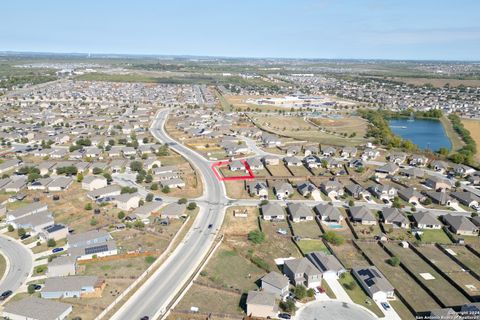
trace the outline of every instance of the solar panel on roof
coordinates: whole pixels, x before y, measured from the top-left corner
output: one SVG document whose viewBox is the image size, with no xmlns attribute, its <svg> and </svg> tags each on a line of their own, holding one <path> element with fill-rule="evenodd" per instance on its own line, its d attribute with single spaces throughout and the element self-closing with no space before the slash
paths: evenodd
<svg viewBox="0 0 480 320">
<path fill-rule="evenodd" d="M 371 273 L 372 272 L 374 276 L 379 277 L 380 277 L 380 276 L 376 270 L 375 269 L 371 269 Z"/>
<path fill-rule="evenodd" d="M 365 282 L 369 288 L 370 287 L 373 286 L 375 283 L 372 279 L 366 279 Z"/>
<path fill-rule="evenodd" d="M 85 248 L 85 254 L 93 254 L 102 252 L 107 251 L 108 251 L 108 245 L 104 244 L 104 245 L 95 246 L 93 247 Z"/>
<path fill-rule="evenodd" d="M 62 229 L 66 227 L 65 226 L 57 224 L 51 226 L 46 229 L 47 231 L 47 232 L 51 233 Z"/>
</svg>

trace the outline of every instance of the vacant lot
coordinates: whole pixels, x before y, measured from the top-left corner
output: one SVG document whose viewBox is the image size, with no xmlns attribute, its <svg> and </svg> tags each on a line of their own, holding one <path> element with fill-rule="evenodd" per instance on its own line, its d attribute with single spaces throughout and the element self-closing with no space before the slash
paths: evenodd
<svg viewBox="0 0 480 320">
<path fill-rule="evenodd" d="M 237 180 L 238 181 L 233 180 L 231 181 L 223 181 L 224 184 L 226 189 L 227 194 L 230 198 L 237 199 L 245 199 L 252 198 L 249 194 L 245 187 L 245 181 Z M 217 182 L 220 183 L 222 182 Z"/>
<path fill-rule="evenodd" d="M 424 284 L 447 306 L 456 306 L 468 303 L 468 299 L 462 294 L 445 279 L 431 267 L 419 256 L 411 249 L 405 249 L 396 244 L 386 244 L 386 247 L 394 253 L 401 261 L 415 276 L 418 280 Z M 421 274 L 429 274 L 434 278 L 430 280 L 425 280 Z"/>
<path fill-rule="evenodd" d="M 480 161 L 480 120 L 468 119 L 462 119 L 462 122 L 465 128 L 470 132 L 471 136 L 479 147 L 477 148 L 476 159 L 478 161 Z"/>
<path fill-rule="evenodd" d="M 2 278 L 5 272 L 6 268 L 6 260 L 4 256 L 0 254 L 0 278 Z"/>
<path fill-rule="evenodd" d="M 467 267 L 478 275 L 480 275 L 480 258 L 479 258 L 467 248 L 463 246 L 443 246 L 443 247 L 448 249 L 455 254 L 454 257 L 467 266 Z"/>
<path fill-rule="evenodd" d="M 345 133 L 349 136 L 353 133 L 355 133 L 356 137 L 362 137 L 366 134 L 368 122 L 360 117 L 353 116 L 351 117 L 343 117 L 338 119 L 324 118 L 314 118 L 308 119 L 318 126 L 330 131 L 338 133 Z"/>
<path fill-rule="evenodd" d="M 392 266 L 386 262 L 390 257 L 377 243 L 362 243 L 358 243 L 364 253 L 372 260 L 374 264 L 387 278 L 390 282 L 400 293 L 416 312 L 432 310 L 440 307 L 425 290 L 424 290 L 399 266 L 396 267 Z"/>
<path fill-rule="evenodd" d="M 421 238 L 421 242 L 426 243 L 450 244 L 451 242 L 450 238 L 447 235 L 442 229 L 438 229 L 440 230 L 422 230 L 423 233 L 420 238 Z"/>
<path fill-rule="evenodd" d="M 342 245 L 336 246 L 331 246 L 332 249 L 337 257 L 340 261 L 346 268 L 350 269 L 354 267 L 365 267 L 370 265 L 368 261 L 364 258 L 362 254 L 354 245 L 351 240 L 346 240 Z"/>
<path fill-rule="evenodd" d="M 441 270 L 447 274 L 447 276 L 460 286 L 471 296 L 475 296 L 480 294 L 480 282 L 468 272 L 465 272 L 462 267 L 455 262 L 451 259 L 443 252 L 437 247 L 433 245 L 419 246 L 417 249 Z"/>
</svg>

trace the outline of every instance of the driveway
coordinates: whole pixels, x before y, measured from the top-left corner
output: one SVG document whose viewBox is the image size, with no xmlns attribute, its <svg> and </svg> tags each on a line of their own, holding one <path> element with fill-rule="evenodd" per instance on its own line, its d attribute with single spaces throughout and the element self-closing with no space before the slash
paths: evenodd
<svg viewBox="0 0 480 320">
<path fill-rule="evenodd" d="M 349 302 L 351 303 L 352 301 L 350 297 L 337 279 L 328 279 L 324 278 L 324 281 L 326 281 L 328 285 L 331 289 L 335 295 L 337 300 L 345 302 Z"/>
<path fill-rule="evenodd" d="M 329 301 L 315 301 L 310 303 L 299 309 L 293 319 L 298 320 L 321 320 L 325 319 L 346 320 L 371 320 L 378 319 L 375 315 L 352 303 L 333 300 Z"/>
</svg>

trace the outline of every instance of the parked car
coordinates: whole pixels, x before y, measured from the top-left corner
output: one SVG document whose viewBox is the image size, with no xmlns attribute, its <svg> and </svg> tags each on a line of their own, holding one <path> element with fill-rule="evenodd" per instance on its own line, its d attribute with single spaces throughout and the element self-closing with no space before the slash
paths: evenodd
<svg viewBox="0 0 480 320">
<path fill-rule="evenodd" d="M 154 200 L 154 201 L 161 202 L 162 200 L 163 199 L 159 197 L 155 197 Z"/>
<path fill-rule="evenodd" d="M 208 227 L 210 230 L 213 226 L 213 224 L 209 224 Z"/>
<path fill-rule="evenodd" d="M 52 253 L 56 253 L 60 252 L 64 250 L 63 248 L 54 248 L 52 251 Z"/>
<path fill-rule="evenodd" d="M 34 284 L 32 285 L 35 291 L 39 291 L 42 287 L 43 286 L 38 284 Z"/>
<path fill-rule="evenodd" d="M 278 313 L 278 318 L 283 319 L 291 319 L 291 315 L 287 313 L 280 313 L 279 315 Z"/>
<path fill-rule="evenodd" d="M 384 302 L 381 303 L 382 307 L 386 310 L 389 310 L 390 309 L 390 305 L 388 303 Z"/>
<path fill-rule="evenodd" d="M 149 320 L 149 317 L 147 316 L 143 316 L 143 317 L 139 319 L 141 320 Z"/>
<path fill-rule="evenodd" d="M 30 237 L 32 235 L 28 234 L 25 234 L 19 238 L 22 240 L 24 240 Z"/>
<path fill-rule="evenodd" d="M 4 291 L 0 296 L 0 300 L 2 301 L 7 299 L 13 292 L 10 290 L 6 290 L 8 291 Z"/>
</svg>

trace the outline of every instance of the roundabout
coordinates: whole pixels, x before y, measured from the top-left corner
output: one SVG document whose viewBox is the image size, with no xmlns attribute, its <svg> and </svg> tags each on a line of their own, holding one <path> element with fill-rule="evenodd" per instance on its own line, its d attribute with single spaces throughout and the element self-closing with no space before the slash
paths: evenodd
<svg viewBox="0 0 480 320">
<path fill-rule="evenodd" d="M 314 301 L 300 308 L 295 317 L 296 320 L 319 320 L 324 319 L 347 320 L 355 319 L 356 320 L 371 320 L 378 319 L 376 316 L 365 309 L 355 304 L 339 301 L 332 300 L 328 301 Z"/>
</svg>

